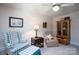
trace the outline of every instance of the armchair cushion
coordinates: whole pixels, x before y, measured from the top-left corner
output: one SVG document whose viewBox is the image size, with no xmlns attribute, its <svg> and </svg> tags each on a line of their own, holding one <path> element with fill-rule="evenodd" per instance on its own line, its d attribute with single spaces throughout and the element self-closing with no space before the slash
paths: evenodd
<svg viewBox="0 0 79 59">
<path fill-rule="evenodd" d="M 45 39 L 49 40 L 53 40 L 53 36 L 50 34 L 46 36 Z"/>
<path fill-rule="evenodd" d="M 22 35 L 22 32 L 17 32 L 19 41 L 19 43 L 26 43 L 27 41 L 25 37 L 25 36 Z"/>
<path fill-rule="evenodd" d="M 46 36 L 49 38 L 52 38 L 51 34 L 50 34 Z"/>
<path fill-rule="evenodd" d="M 24 47 L 28 47 L 30 45 L 27 43 L 20 43 L 12 46 L 14 47 L 10 49 L 11 51 L 11 52 L 15 53 L 17 51 L 21 50 L 22 48 L 22 51 Z"/>
<path fill-rule="evenodd" d="M 17 32 L 9 32 L 10 34 L 9 35 L 11 36 L 9 40 L 10 40 L 12 45 L 17 44 L 19 41 Z"/>
</svg>

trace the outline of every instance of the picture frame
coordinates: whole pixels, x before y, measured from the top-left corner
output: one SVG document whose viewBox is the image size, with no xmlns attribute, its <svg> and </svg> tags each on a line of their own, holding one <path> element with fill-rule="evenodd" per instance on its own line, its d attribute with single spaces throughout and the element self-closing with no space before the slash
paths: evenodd
<svg viewBox="0 0 79 59">
<path fill-rule="evenodd" d="M 9 27 L 17 27 L 15 28 L 19 27 L 23 27 L 23 18 L 13 17 L 9 17 Z"/>
<path fill-rule="evenodd" d="M 47 28 L 47 22 L 43 22 L 43 28 Z"/>
</svg>

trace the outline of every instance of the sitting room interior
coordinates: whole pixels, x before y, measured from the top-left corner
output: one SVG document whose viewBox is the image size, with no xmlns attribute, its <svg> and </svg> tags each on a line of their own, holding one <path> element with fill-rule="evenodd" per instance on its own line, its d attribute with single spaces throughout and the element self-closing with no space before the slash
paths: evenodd
<svg viewBox="0 0 79 59">
<path fill-rule="evenodd" d="M 79 38 L 78 34 L 79 30 L 79 3 L 0 3 L 0 55 L 78 55 L 79 53 Z"/>
</svg>

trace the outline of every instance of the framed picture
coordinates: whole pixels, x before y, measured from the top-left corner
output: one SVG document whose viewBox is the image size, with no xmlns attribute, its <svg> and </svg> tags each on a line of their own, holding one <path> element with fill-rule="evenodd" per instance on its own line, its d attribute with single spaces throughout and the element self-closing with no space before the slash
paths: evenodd
<svg viewBox="0 0 79 59">
<path fill-rule="evenodd" d="M 15 28 L 19 27 L 23 27 L 23 18 L 13 17 L 9 17 L 9 27 L 17 27 Z"/>
<path fill-rule="evenodd" d="M 47 22 L 43 22 L 43 28 L 47 28 Z"/>
</svg>

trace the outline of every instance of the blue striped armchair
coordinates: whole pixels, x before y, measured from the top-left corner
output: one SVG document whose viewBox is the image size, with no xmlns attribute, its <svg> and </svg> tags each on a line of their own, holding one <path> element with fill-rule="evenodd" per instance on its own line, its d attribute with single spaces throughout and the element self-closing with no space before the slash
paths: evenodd
<svg viewBox="0 0 79 59">
<path fill-rule="evenodd" d="M 11 54 L 16 55 L 21 51 L 29 46 L 29 45 L 27 41 L 26 39 L 26 41 L 22 41 L 22 33 L 20 32 L 14 31 L 10 31 L 12 32 L 8 32 L 4 33 L 4 36 L 5 40 L 4 38 L 5 43 L 6 51 L 7 49 L 7 54 Z"/>
</svg>

